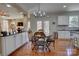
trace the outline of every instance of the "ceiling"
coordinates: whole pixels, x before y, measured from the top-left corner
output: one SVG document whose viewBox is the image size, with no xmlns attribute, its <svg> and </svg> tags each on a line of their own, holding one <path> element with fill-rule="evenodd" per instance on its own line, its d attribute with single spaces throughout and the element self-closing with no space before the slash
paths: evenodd
<svg viewBox="0 0 79 59">
<path fill-rule="evenodd" d="M 68 11 L 79 11 L 79 3 L 40 3 L 40 9 L 47 12 L 48 13 L 56 13 Z M 20 4 L 16 4 L 26 11 L 28 11 L 33 12 L 39 8 L 39 3 L 24 3 L 26 4 L 22 3 L 23 4 L 18 3 Z M 66 5 L 68 7 L 65 8 L 62 6 Z"/>
<path fill-rule="evenodd" d="M 10 17 L 11 18 L 15 18 L 13 19 L 20 18 L 20 12 L 19 14 L 20 11 L 16 8 L 13 6 L 14 7 L 9 7 L 5 6 L 8 4 L 4 3 L 1 3 L 0 6 L 0 13 L 1 11 L 2 10 L 7 13 Z M 12 5 L 11 4 L 11 6 L 12 6 Z"/>
<path fill-rule="evenodd" d="M 75 11 L 79 11 L 79 3 L 40 3 L 40 9 L 44 11 L 45 11 L 50 14 L 51 13 L 59 13 L 64 12 Z M 13 16 L 16 14 L 17 15 L 21 12 L 25 13 L 26 15 L 28 11 L 31 13 L 32 13 L 38 9 L 39 7 L 39 3 L 11 3 L 9 4 L 13 7 L 9 8 L 5 6 L 7 5 L 5 3 L 1 4 L 0 5 L 0 9 L 3 9 Z M 65 8 L 62 6 L 66 5 L 68 7 Z"/>
</svg>

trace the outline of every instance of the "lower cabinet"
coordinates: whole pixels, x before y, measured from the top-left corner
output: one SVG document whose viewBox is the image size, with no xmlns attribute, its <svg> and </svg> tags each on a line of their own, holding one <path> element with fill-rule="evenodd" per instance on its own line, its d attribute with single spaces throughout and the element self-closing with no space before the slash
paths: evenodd
<svg viewBox="0 0 79 59">
<path fill-rule="evenodd" d="M 3 56 L 8 55 L 11 53 L 15 50 L 22 46 L 22 45 L 28 41 L 27 38 L 28 37 L 26 32 L 24 32 L 22 33 L 16 34 L 11 36 L 1 37 L 0 40 L 1 44 L 0 42 L 0 49 L 1 55 L 5 55 Z"/>
<path fill-rule="evenodd" d="M 6 48 L 5 54 L 8 55 L 13 51 L 15 50 L 15 40 L 13 36 L 8 36 L 10 37 L 5 37 L 5 48 L 6 46 L 5 50 Z"/>
<path fill-rule="evenodd" d="M 16 49 L 20 47 L 22 44 L 22 35 L 20 34 L 16 34 L 15 38 L 17 39 L 15 39 Z"/>
<path fill-rule="evenodd" d="M 29 42 L 28 33 L 24 32 L 23 34 L 22 32 L 23 44 L 25 44 L 23 43 Z"/>
<path fill-rule="evenodd" d="M 26 40 L 24 41 L 29 42 L 29 40 L 28 33 L 26 31 L 25 36 Z"/>
<path fill-rule="evenodd" d="M 23 44 L 26 43 L 26 39 L 27 41 L 26 36 L 25 34 L 27 33 L 22 33 L 23 43 Z"/>
<path fill-rule="evenodd" d="M 6 45 L 5 41 L 6 43 L 5 38 L 6 37 L 2 37 L 1 39 L 0 37 L 1 41 L 0 39 L 1 45 L 0 43 L 1 47 L 0 45 L 1 50 L 0 48 L 1 52 L 1 55 L 5 56 L 6 55 L 5 51 L 6 53 L 6 48 L 5 43 Z"/>
<path fill-rule="evenodd" d="M 58 31 L 58 38 L 61 39 L 70 39 L 70 32 L 68 31 Z"/>
</svg>

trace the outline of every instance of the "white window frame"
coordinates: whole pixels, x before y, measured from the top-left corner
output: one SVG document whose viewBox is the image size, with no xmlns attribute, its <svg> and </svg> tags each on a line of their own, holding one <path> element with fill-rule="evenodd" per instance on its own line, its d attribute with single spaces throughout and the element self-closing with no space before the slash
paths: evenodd
<svg viewBox="0 0 79 59">
<path fill-rule="evenodd" d="M 45 36 L 49 36 L 49 21 L 44 21 L 43 25 L 44 23 L 44 33 L 47 35 Z"/>
<path fill-rule="evenodd" d="M 43 29 L 43 25 L 42 27 L 43 22 L 41 21 L 37 21 L 37 32 L 39 29 Z"/>
<path fill-rule="evenodd" d="M 32 22 L 28 21 L 27 26 L 27 31 L 31 29 L 31 23 Z"/>
<path fill-rule="evenodd" d="M 79 16 L 69 16 L 69 27 L 79 27 Z M 78 25 L 70 25 L 70 17 L 77 17 L 78 19 L 77 18 L 78 22 Z"/>
</svg>

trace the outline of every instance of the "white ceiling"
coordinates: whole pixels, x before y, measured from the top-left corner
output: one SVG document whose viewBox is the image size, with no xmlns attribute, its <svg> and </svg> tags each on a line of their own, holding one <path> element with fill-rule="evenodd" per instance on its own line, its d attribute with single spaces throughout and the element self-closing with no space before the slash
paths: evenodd
<svg viewBox="0 0 79 59">
<path fill-rule="evenodd" d="M 20 16 L 19 12 L 16 8 L 12 7 L 7 7 L 6 5 L 8 4 L 3 3 L 1 4 L 0 5 L 0 10 L 4 10 L 4 12 L 6 12 L 10 17 L 14 19 L 19 18 L 20 18 Z"/>
<path fill-rule="evenodd" d="M 40 9 L 47 12 L 48 13 L 57 13 L 67 11 L 79 11 L 79 3 L 40 3 Z M 27 3 L 23 4 L 25 3 L 19 4 L 21 3 L 17 4 L 18 5 L 23 9 L 26 11 L 28 11 L 32 12 L 38 9 L 39 7 L 39 3 Z M 65 8 L 63 8 L 64 5 L 68 6 Z"/>
<path fill-rule="evenodd" d="M 40 9 L 47 12 L 48 13 L 59 13 L 67 11 L 67 12 L 72 11 L 79 11 L 79 3 L 40 3 Z M 4 4 L 0 4 L 0 9 L 4 9 L 5 10 L 10 14 L 14 16 L 16 13 L 16 15 L 20 12 L 28 13 L 26 12 L 28 11 L 32 12 L 31 13 L 35 11 L 39 8 L 39 3 L 19 3 L 13 4 L 15 3 L 10 4 L 13 6 L 10 8 L 6 7 L 6 6 L 5 2 Z M 65 8 L 63 8 L 64 5 L 68 6 Z"/>
</svg>

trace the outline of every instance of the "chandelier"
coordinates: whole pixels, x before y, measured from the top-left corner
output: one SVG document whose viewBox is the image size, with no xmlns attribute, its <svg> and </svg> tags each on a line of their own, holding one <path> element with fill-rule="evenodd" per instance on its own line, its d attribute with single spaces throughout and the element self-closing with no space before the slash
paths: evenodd
<svg viewBox="0 0 79 59">
<path fill-rule="evenodd" d="M 40 6 L 40 2 L 38 5 L 38 9 L 37 10 L 33 12 L 33 16 L 38 17 L 45 17 L 46 16 L 46 12 L 42 10 L 41 10 Z"/>
</svg>

